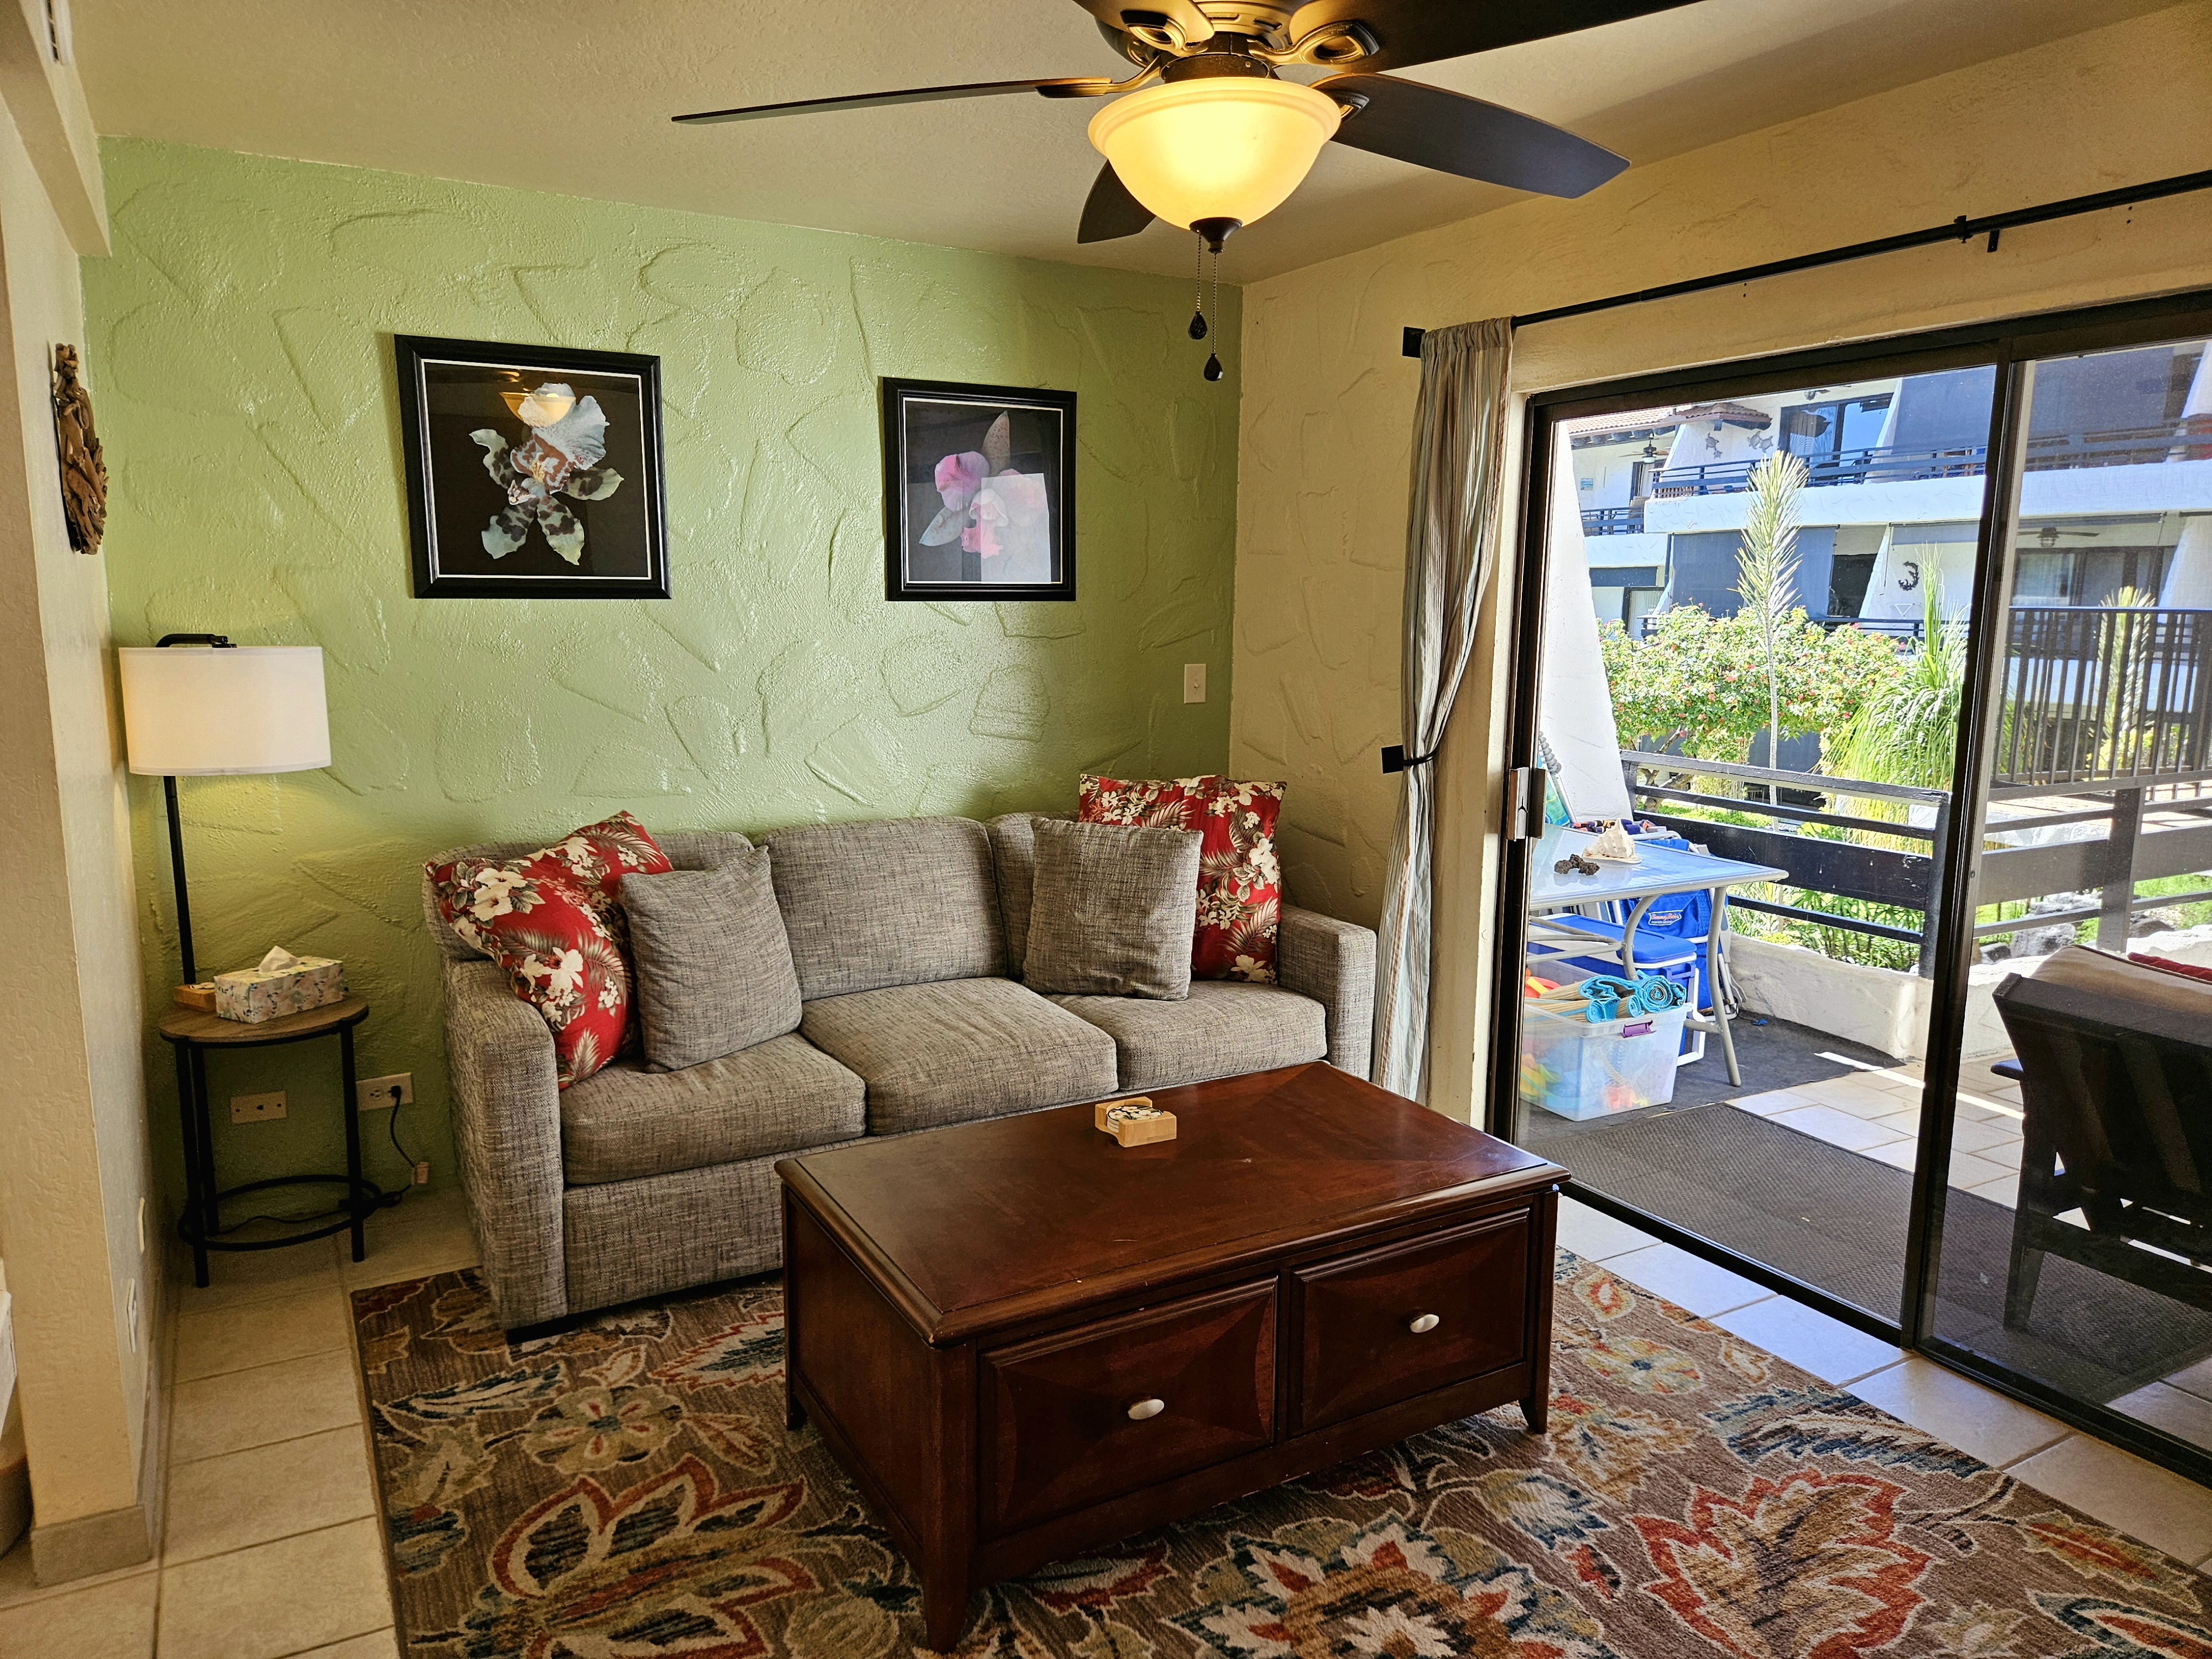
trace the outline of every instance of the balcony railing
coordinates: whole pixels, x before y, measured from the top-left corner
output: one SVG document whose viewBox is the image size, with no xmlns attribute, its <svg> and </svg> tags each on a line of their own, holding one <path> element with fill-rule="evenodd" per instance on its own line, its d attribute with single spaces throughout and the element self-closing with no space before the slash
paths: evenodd
<svg viewBox="0 0 2212 1659">
<path fill-rule="evenodd" d="M 1582 509 L 1582 526 L 1585 536 L 1640 533 L 1644 531 L 1644 503 L 1639 501 L 1627 505 Z"/>
<path fill-rule="evenodd" d="M 2012 611 L 1996 777 L 1999 787 L 2014 788 L 2124 781 L 2167 783 L 2212 777 L 2212 610 L 2022 607 Z"/>
<path fill-rule="evenodd" d="M 2053 433 L 2033 435 L 2028 439 L 2025 468 L 2029 471 L 2154 464 L 2201 457 L 2208 449 L 2203 438 L 2184 424 L 2091 433 Z M 1986 447 L 1978 445 L 1942 448 L 1863 447 L 1804 456 L 1809 486 L 1899 482 L 1939 477 L 1980 476 L 1985 470 Z M 1655 495 L 1662 499 L 1747 490 L 1756 460 L 1741 460 L 1662 470 L 1654 482 Z"/>
<path fill-rule="evenodd" d="M 1920 618 L 1872 617 L 1808 614 L 1808 620 L 1831 631 L 1847 626 L 1891 637 L 1903 644 L 1918 641 L 1923 626 Z M 1638 617 L 1632 632 L 1634 638 L 1648 638 L 1667 612 L 1657 610 Z"/>
</svg>

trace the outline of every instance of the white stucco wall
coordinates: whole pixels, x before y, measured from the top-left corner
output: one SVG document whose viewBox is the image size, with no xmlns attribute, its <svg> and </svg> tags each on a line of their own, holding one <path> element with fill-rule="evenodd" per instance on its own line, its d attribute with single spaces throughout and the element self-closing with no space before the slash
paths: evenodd
<svg viewBox="0 0 2212 1659">
<path fill-rule="evenodd" d="M 49 375 L 52 346 L 84 338 L 77 255 L 9 104 L 0 130 L 0 307 L 13 354 L 13 397 L 0 404 L 0 797 L 7 799 L 16 852 L 10 862 L 11 1066 L 0 1101 L 0 1243 L 14 1299 L 21 1401 L 40 1533 L 132 1509 L 140 1496 L 161 1251 L 141 1251 L 139 1204 L 150 1189 L 141 1047 L 143 1030 L 118 714 L 111 682 L 105 563 L 70 549 L 60 501 Z M 92 1553 L 108 1548 L 128 1525 L 105 1533 Z M 10 75 L 9 97 L 22 97 L 25 77 Z"/>
</svg>

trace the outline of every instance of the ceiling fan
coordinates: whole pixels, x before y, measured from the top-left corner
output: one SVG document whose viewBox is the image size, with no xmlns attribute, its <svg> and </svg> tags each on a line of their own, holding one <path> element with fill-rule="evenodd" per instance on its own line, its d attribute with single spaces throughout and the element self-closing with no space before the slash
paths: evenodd
<svg viewBox="0 0 2212 1659">
<path fill-rule="evenodd" d="M 1328 140 L 1469 179 L 1559 197 L 1580 197 L 1626 168 L 1626 159 L 1552 125 L 1488 102 L 1380 72 L 1468 55 L 1672 9 L 1692 0 L 1078 0 L 1135 72 L 1121 80 L 1096 76 L 941 86 L 702 112 L 673 118 L 686 125 L 1027 92 L 1054 99 L 1113 98 L 1092 117 L 1088 136 L 1106 160 L 1085 201 L 1076 240 L 1087 244 L 1134 235 L 1157 218 L 1193 230 L 1218 254 L 1224 238 L 1286 200 Z M 1278 68 L 1297 65 L 1335 70 L 1310 85 L 1279 77 Z"/>
</svg>

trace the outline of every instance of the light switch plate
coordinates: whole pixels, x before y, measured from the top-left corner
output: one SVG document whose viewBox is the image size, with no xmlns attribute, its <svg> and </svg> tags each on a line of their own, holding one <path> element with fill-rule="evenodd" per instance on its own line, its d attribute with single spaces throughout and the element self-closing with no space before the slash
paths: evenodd
<svg viewBox="0 0 2212 1659">
<path fill-rule="evenodd" d="M 286 1096 L 283 1091 L 230 1097 L 231 1121 L 235 1124 L 254 1123 L 284 1119 L 287 1115 Z"/>
<path fill-rule="evenodd" d="M 1206 702 L 1206 665 L 1202 662 L 1184 664 L 1183 673 L 1183 702 L 1188 704 Z"/>
</svg>

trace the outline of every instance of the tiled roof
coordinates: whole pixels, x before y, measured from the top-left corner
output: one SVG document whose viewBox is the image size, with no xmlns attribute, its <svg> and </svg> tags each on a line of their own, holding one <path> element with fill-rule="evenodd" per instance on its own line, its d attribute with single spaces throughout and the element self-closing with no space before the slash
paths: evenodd
<svg viewBox="0 0 2212 1659">
<path fill-rule="evenodd" d="M 1717 420 L 1763 430 L 1772 424 L 1773 416 L 1767 411 L 1731 400 L 1679 407 L 1672 412 L 1683 422 Z"/>
<path fill-rule="evenodd" d="M 1771 425 L 1773 416 L 1766 411 L 1731 400 L 1692 405 L 1629 410 L 1574 420 L 1565 424 L 1572 440 L 1583 445 L 1611 435 L 1665 431 L 1686 422 L 1717 420 L 1753 429 L 1764 429 Z"/>
<path fill-rule="evenodd" d="M 1673 410 L 1665 409 L 1646 409 L 1587 417 L 1564 423 L 1572 439 L 1585 440 L 1612 434 L 1667 430 L 1679 424 L 1679 418 Z"/>
</svg>

